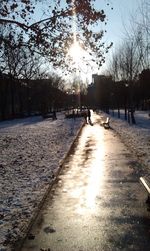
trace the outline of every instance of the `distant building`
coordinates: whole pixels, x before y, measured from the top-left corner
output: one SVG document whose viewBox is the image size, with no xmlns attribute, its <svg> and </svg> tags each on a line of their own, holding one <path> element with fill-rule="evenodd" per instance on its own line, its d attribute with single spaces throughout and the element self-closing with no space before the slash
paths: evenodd
<svg viewBox="0 0 150 251">
<path fill-rule="evenodd" d="M 100 85 L 107 84 L 111 82 L 112 82 L 112 76 L 100 75 L 96 74 L 92 74 L 92 83 L 96 85 Z"/>
<path fill-rule="evenodd" d="M 95 106 L 101 108 L 99 109 L 107 110 L 109 107 L 110 99 L 110 95 L 113 82 L 112 80 L 112 76 L 108 76 L 104 75 L 93 74 L 92 77 L 92 83 L 89 87 L 88 89 L 89 93 L 88 92 L 89 100 L 91 97 L 91 103 Z"/>
</svg>

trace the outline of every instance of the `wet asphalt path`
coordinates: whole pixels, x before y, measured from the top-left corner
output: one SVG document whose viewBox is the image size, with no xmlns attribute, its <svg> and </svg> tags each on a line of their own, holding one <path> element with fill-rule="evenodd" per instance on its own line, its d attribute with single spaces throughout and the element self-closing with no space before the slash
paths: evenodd
<svg viewBox="0 0 150 251">
<path fill-rule="evenodd" d="M 150 251 L 150 212 L 147 210 L 145 202 L 146 195 L 139 181 L 139 175 L 137 171 L 140 167 L 129 151 L 115 134 L 113 130 L 106 130 L 99 125 L 99 117 L 93 116 L 94 126 L 86 125 L 83 129 L 81 134 L 76 144 L 74 152 L 68 158 L 60 175 L 57 182 L 54 186 L 32 228 L 29 235 L 34 235 L 32 240 L 28 236 L 21 251 L 31 250 L 36 251 L 114 251 L 122 250 L 123 251 Z"/>
</svg>

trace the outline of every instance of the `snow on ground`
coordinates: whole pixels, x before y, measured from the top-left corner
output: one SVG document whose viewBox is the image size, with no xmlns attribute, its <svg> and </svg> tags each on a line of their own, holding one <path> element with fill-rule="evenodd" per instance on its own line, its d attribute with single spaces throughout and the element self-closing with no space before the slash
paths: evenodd
<svg viewBox="0 0 150 251">
<path fill-rule="evenodd" d="M 18 237 L 22 237 L 40 202 L 56 174 L 61 162 L 68 151 L 78 131 L 83 123 L 83 119 L 75 119 L 77 120 L 70 119 L 68 120 L 64 118 L 64 114 L 57 114 L 58 119 L 54 121 L 50 119 L 43 120 L 42 116 L 23 119 L 18 119 L 11 121 L 1 122 L 0 125 L 0 206 L 0 250 L 11 250 L 10 246 Z"/>
<path fill-rule="evenodd" d="M 146 176 L 150 177 L 150 118 L 148 114 L 148 111 L 136 111 L 135 114 L 136 125 L 128 124 L 129 123 L 124 120 L 124 112 L 122 109 L 120 119 L 117 118 L 117 114 L 116 110 L 114 114 L 114 118 L 110 112 L 111 118 L 110 126 L 119 134 L 124 142 L 127 146 L 136 156 L 139 162 L 143 163 L 143 174 Z"/>
<path fill-rule="evenodd" d="M 0 251 L 7 250 L 7 251 L 12 250 L 10 247 L 12 242 L 23 236 L 27 227 L 38 207 L 39 203 L 42 199 L 50 184 L 56 174 L 62 160 L 68 151 L 78 131 L 83 123 L 83 119 L 69 120 L 65 119 L 63 114 L 57 114 L 58 119 L 54 121 L 50 119 L 43 120 L 41 116 L 22 119 L 18 119 L 10 121 L 1 122 L 0 125 L 0 205 Z M 121 119 L 117 119 L 117 115 L 115 112 L 115 118 L 111 116 L 110 125 L 121 137 L 125 143 L 133 152 L 137 157 L 139 161 L 143 163 L 145 175 L 150 175 L 150 119 L 148 116 L 148 112 L 135 112 L 136 125 L 130 125 L 125 121 L 123 119 L 123 112 L 121 112 Z M 103 113 L 99 113 L 101 117 L 105 117 L 109 115 Z"/>
</svg>

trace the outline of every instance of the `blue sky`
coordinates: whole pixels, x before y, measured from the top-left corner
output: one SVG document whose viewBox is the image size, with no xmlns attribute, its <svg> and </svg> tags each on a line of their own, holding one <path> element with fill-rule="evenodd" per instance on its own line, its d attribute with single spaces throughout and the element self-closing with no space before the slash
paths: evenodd
<svg viewBox="0 0 150 251">
<path fill-rule="evenodd" d="M 104 8 L 104 10 L 107 16 L 108 20 L 106 27 L 107 32 L 105 36 L 106 40 L 114 42 L 115 46 L 123 37 L 123 35 L 125 31 L 124 26 L 128 27 L 131 16 L 132 15 L 135 13 L 139 5 L 142 0 L 111 0 L 109 1 L 110 3 L 111 4 L 107 5 L 108 1 L 107 0 L 96 0 L 96 7 L 101 9 Z M 113 10 L 111 9 L 113 6 Z"/>
</svg>

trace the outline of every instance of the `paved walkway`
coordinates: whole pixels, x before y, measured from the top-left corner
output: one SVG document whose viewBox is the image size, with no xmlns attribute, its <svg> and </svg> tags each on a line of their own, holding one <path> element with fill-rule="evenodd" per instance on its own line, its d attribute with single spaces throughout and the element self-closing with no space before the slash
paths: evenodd
<svg viewBox="0 0 150 251">
<path fill-rule="evenodd" d="M 74 152 L 69 157 L 65 163 L 62 171 L 51 193 L 48 197 L 32 229 L 23 246 L 22 251 L 33 250 L 40 251 L 132 251 L 150 251 L 150 212 L 147 211 L 145 200 L 146 196 L 139 180 L 138 170 L 140 167 L 136 161 L 131 155 L 129 150 L 125 147 L 111 129 L 106 130 L 99 125 L 99 116 L 93 118 L 94 126 L 87 125 L 83 128 L 82 132 L 76 144 Z"/>
</svg>

